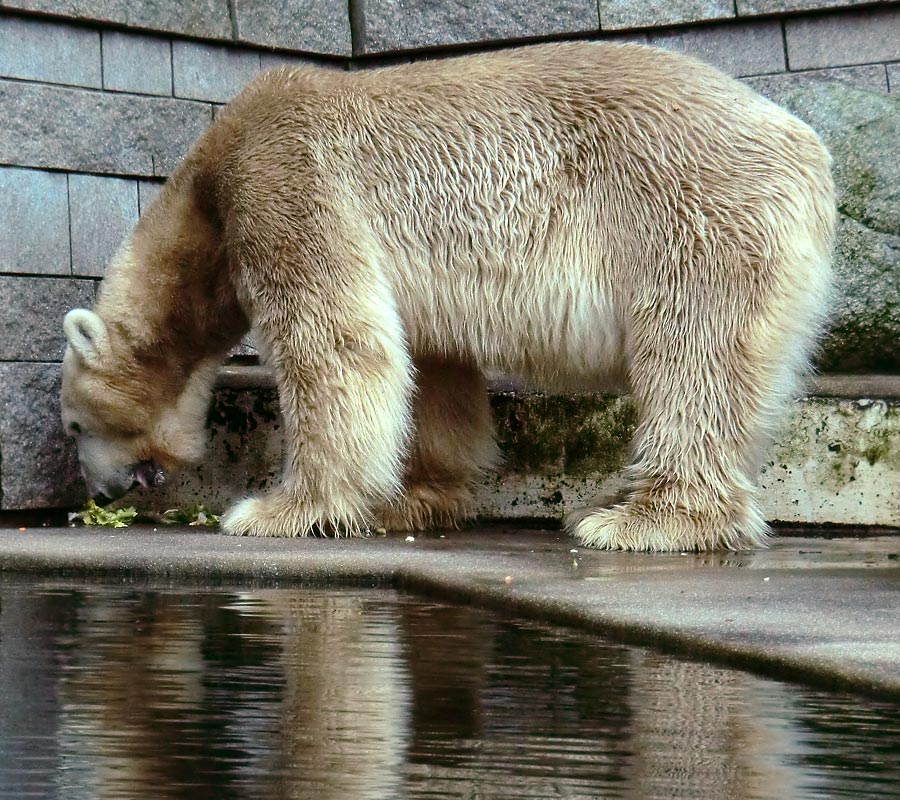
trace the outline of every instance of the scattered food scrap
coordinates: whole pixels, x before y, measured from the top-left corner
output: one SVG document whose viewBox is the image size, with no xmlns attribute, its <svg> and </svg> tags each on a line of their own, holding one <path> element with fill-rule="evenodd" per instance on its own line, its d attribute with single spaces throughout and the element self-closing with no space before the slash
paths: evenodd
<svg viewBox="0 0 900 800">
<path fill-rule="evenodd" d="M 81 520 L 85 526 L 98 526 L 120 528 L 128 527 L 138 514 L 134 507 L 110 509 L 98 507 L 94 500 L 89 500 L 85 507 L 82 511 L 69 514 L 69 521 Z"/>
<path fill-rule="evenodd" d="M 122 528 L 127 527 L 139 519 L 146 522 L 157 522 L 167 525 L 184 525 L 208 527 L 216 527 L 219 523 L 219 516 L 213 513 L 202 504 L 185 508 L 169 509 L 160 515 L 146 514 L 138 511 L 133 507 L 114 509 L 100 507 L 91 499 L 82 511 L 68 514 L 70 523 L 80 521 L 83 525 Z"/>
<path fill-rule="evenodd" d="M 160 517 L 160 521 L 165 524 L 216 527 L 219 523 L 219 516 L 213 513 L 202 504 L 182 509 L 180 508 L 170 509 L 164 512 Z"/>
</svg>

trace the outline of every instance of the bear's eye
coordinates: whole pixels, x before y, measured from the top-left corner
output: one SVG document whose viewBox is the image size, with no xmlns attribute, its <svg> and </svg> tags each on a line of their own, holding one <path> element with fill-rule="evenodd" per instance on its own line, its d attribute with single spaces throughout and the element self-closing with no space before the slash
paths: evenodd
<svg viewBox="0 0 900 800">
<path fill-rule="evenodd" d="M 67 430 L 69 434 L 73 436 L 82 434 L 81 426 L 76 422 L 71 422 L 68 426 Z"/>
</svg>

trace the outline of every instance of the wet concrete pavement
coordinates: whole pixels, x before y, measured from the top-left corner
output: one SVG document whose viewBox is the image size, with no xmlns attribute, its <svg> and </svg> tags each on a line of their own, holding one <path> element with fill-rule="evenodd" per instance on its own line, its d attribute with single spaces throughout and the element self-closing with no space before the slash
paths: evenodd
<svg viewBox="0 0 900 800">
<path fill-rule="evenodd" d="M 578 626 L 628 643 L 656 646 L 667 651 L 750 669 L 770 676 L 900 699 L 900 536 L 814 538 L 777 536 L 768 550 L 744 553 L 646 555 L 585 550 L 561 531 L 499 526 L 446 533 L 357 539 L 302 539 L 286 540 L 235 538 L 191 528 L 154 528 L 137 526 L 125 530 L 52 528 L 0 529 L 0 569 L 7 572 L 125 575 L 201 582 L 240 581 L 289 584 L 357 583 L 389 585 L 473 604 L 504 608 L 540 620 Z"/>
</svg>

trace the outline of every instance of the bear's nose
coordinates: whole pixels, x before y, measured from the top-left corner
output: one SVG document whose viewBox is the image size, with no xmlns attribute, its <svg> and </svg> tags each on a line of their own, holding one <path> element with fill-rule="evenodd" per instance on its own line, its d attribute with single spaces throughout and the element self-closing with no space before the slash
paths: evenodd
<svg viewBox="0 0 900 800">
<path fill-rule="evenodd" d="M 144 488 L 156 488 L 165 484 L 166 480 L 165 474 L 161 467 L 152 460 L 148 460 L 138 463 L 133 470 L 133 477 L 135 484 L 139 485 Z"/>
</svg>

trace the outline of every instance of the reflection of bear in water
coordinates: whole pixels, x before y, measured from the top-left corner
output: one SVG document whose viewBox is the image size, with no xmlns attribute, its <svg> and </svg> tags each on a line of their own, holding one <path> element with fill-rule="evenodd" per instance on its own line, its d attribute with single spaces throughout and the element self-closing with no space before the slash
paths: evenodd
<svg viewBox="0 0 900 800">
<path fill-rule="evenodd" d="M 216 366 L 251 323 L 278 381 L 288 443 L 283 483 L 267 495 L 241 501 L 224 517 L 224 529 L 237 535 L 292 536 L 319 530 L 354 533 L 375 522 L 398 530 L 452 524 L 467 515 L 473 479 L 495 459 L 481 368 L 504 369 L 546 388 L 598 388 L 627 379 L 640 411 L 629 495 L 615 508 L 586 510 L 570 520 L 576 538 L 599 547 L 661 550 L 759 546 L 767 533 L 752 486 L 757 451 L 804 362 L 826 295 L 835 203 L 827 153 L 809 127 L 741 85 L 693 59 L 634 45 L 553 45 L 348 74 L 311 68 L 281 69 L 261 76 L 221 113 L 149 209 L 110 267 L 95 313 L 78 309 L 67 318 L 63 405 L 91 492 L 116 495 L 202 453 L 203 423 Z"/>
</svg>

